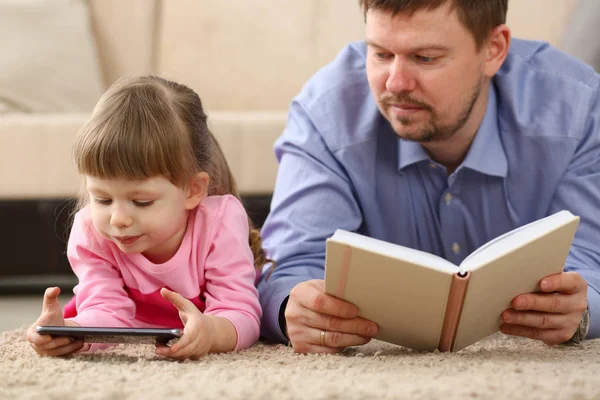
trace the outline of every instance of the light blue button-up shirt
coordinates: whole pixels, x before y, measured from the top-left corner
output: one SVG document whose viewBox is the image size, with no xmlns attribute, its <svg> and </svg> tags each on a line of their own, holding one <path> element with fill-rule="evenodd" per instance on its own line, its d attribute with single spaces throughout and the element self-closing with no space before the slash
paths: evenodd
<svg viewBox="0 0 600 400">
<path fill-rule="evenodd" d="M 484 119 L 462 164 L 449 177 L 445 168 L 431 159 L 420 144 L 399 139 L 379 111 L 369 89 L 365 70 L 366 46 L 362 41 L 347 46 L 335 60 L 316 74 L 293 101 L 284 133 L 275 144 L 275 152 L 280 165 L 270 213 L 262 231 L 264 247 L 277 266 L 270 278 L 260 277 L 259 292 L 263 309 L 262 334 L 271 340 L 287 341 L 279 325 L 279 310 L 295 284 L 311 279 L 322 279 L 324 275 L 325 241 L 339 228 L 436 254 L 458 265 L 470 253 L 488 241 L 508 231 L 563 209 L 582 217 L 564 270 L 578 272 L 587 280 L 591 327 L 588 337 L 600 337 L 600 131 L 599 76 L 591 68 L 544 43 L 513 39 L 507 59 L 493 80 Z"/>
</svg>

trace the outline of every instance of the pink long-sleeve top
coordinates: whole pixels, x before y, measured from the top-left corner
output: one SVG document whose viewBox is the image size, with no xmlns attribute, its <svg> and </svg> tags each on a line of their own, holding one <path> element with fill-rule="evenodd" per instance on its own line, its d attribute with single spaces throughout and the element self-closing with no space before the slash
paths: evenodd
<svg viewBox="0 0 600 400">
<path fill-rule="evenodd" d="M 170 260 L 162 264 L 153 264 L 141 254 L 125 254 L 111 241 L 100 235 L 93 226 L 88 205 L 76 214 L 68 245 L 67 253 L 71 266 L 79 281 L 75 288 L 77 315 L 72 320 L 82 326 L 107 327 L 156 327 L 179 328 L 183 327 L 176 308 L 160 295 L 160 289 L 165 287 L 180 294 L 191 301 L 205 314 L 226 318 L 231 321 L 237 332 L 236 350 L 247 348 L 258 341 L 261 310 L 255 285 L 257 275 L 253 263 L 253 255 L 248 244 L 249 228 L 247 215 L 241 203 L 233 196 L 208 196 L 197 208 L 190 212 L 187 229 L 179 249 Z"/>
</svg>

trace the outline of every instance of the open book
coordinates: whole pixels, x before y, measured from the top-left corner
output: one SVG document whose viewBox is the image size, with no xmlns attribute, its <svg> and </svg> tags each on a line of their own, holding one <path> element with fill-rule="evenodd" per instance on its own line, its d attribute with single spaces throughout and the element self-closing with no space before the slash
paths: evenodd
<svg viewBox="0 0 600 400">
<path fill-rule="evenodd" d="M 379 327 L 378 339 L 418 350 L 457 351 L 498 331 L 502 322 L 500 316 L 503 311 L 511 307 L 511 299 L 520 294 L 539 291 L 539 282 L 543 277 L 562 272 L 580 218 L 567 211 L 562 211 L 513 230 L 485 244 L 471 254 L 458 266 L 438 256 L 339 229 L 326 243 L 325 292 L 355 304 L 359 309 L 359 316 L 374 321 Z"/>
</svg>

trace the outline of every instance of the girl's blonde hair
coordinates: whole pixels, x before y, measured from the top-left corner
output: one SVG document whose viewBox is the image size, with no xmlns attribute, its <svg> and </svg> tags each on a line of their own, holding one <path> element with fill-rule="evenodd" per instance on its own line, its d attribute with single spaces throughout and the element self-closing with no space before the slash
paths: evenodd
<svg viewBox="0 0 600 400">
<path fill-rule="evenodd" d="M 220 147 L 207 125 L 207 118 L 198 95 L 186 86 L 154 76 L 121 78 L 108 89 L 96 105 L 89 120 L 78 133 L 74 145 L 74 158 L 79 174 L 105 179 L 118 179 L 141 180 L 157 176 L 163 176 L 176 186 L 183 188 L 199 172 L 206 172 L 210 178 L 208 195 L 221 195 L 230 194 L 241 200 L 237 188 L 236 183 Z M 260 234 L 249 219 L 250 231 L 249 242 L 254 258 L 255 267 L 258 271 L 267 263 L 273 262 L 265 257 Z M 87 204 L 87 196 L 81 195 L 79 205 Z"/>
</svg>

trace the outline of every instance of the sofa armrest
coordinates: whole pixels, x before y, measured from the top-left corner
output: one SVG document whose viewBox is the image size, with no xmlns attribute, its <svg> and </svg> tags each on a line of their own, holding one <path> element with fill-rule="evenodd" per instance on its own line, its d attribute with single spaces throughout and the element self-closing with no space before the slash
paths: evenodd
<svg viewBox="0 0 600 400">
<path fill-rule="evenodd" d="M 273 144 L 283 131 L 287 120 L 287 112 L 254 112 L 208 112 L 209 127 L 219 142 L 237 183 L 240 195 L 270 195 L 273 191 L 277 170 L 277 164 L 273 150 Z"/>
</svg>

